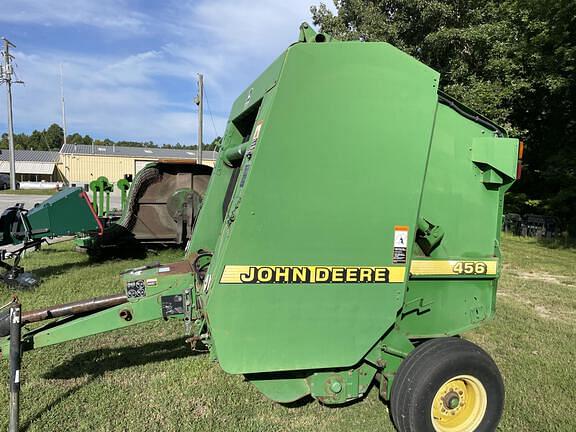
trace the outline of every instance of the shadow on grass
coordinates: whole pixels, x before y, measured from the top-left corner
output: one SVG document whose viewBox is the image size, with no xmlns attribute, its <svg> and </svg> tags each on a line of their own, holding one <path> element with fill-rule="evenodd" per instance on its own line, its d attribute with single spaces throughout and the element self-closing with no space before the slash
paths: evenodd
<svg viewBox="0 0 576 432">
<path fill-rule="evenodd" d="M 30 270 L 34 275 L 43 279 L 48 277 L 60 275 L 75 269 L 80 269 L 123 259 L 138 259 L 146 257 L 146 253 L 141 251 L 135 252 L 131 252 L 123 248 L 118 248 L 118 251 L 105 256 L 90 256 L 82 261 L 65 262 L 65 263 L 54 265 L 42 266 Z M 44 254 L 48 252 L 47 250 L 41 252 Z M 80 255 L 82 252 L 78 252 Z"/>
<path fill-rule="evenodd" d="M 293 409 L 300 408 L 312 403 L 316 401 L 309 395 L 307 395 L 302 398 L 292 402 L 280 402 L 279 404 L 284 407 L 286 408 Z"/>
<path fill-rule="evenodd" d="M 71 270 L 79 269 L 112 262 L 113 261 L 117 261 L 123 259 L 140 259 L 146 257 L 145 251 L 142 255 L 141 251 L 137 253 L 127 251 L 123 249 L 119 249 L 117 253 L 111 254 L 107 256 L 87 257 L 89 258 L 79 262 L 77 261 L 64 263 L 55 265 L 41 266 L 30 270 L 34 275 L 42 279 L 63 274 Z M 45 254 L 47 251 L 43 251 Z"/>
<path fill-rule="evenodd" d="M 72 269 L 80 269 L 89 266 L 93 264 L 87 260 L 82 262 L 72 262 L 55 265 L 40 267 L 30 270 L 34 275 L 43 279 L 48 277 L 55 276 L 65 273 Z"/>
<path fill-rule="evenodd" d="M 40 252 L 46 255 L 56 255 L 69 254 L 74 251 L 67 249 L 61 249 L 46 247 L 49 246 L 53 246 L 51 245 L 47 245 L 43 244 L 41 248 L 37 251 Z M 59 243 L 54 243 L 57 244 Z"/>
<path fill-rule="evenodd" d="M 191 351 L 182 338 L 176 338 L 169 340 L 146 344 L 147 345 L 116 348 L 99 349 L 77 355 L 44 375 L 44 379 L 69 379 L 89 376 L 87 381 L 70 389 L 59 395 L 56 399 L 34 414 L 22 425 L 22 430 L 28 430 L 30 426 L 48 412 L 83 388 L 108 372 L 158 362 L 194 356 L 199 354 Z"/>
<path fill-rule="evenodd" d="M 99 349 L 77 355 L 44 375 L 45 379 L 68 379 L 77 378 L 88 375 L 93 376 L 100 376 L 106 372 L 163 361 L 193 356 L 199 354 L 190 350 L 189 346 L 185 344 L 181 337 L 169 340 L 138 346 L 115 348 Z"/>
<path fill-rule="evenodd" d="M 141 243 L 133 240 L 128 241 L 119 241 L 112 245 L 97 247 L 86 251 L 90 261 L 94 263 L 102 263 L 119 259 L 144 259 L 148 257 L 149 250 Z"/>
</svg>

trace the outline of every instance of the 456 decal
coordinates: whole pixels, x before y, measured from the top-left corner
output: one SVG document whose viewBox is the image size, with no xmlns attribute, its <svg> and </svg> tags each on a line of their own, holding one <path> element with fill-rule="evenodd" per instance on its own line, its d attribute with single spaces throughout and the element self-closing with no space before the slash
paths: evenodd
<svg viewBox="0 0 576 432">
<path fill-rule="evenodd" d="M 497 274 L 498 260 L 445 260 L 423 259 L 413 259 L 410 268 L 411 276 L 491 276 Z"/>
<path fill-rule="evenodd" d="M 486 262 L 480 261 L 458 261 L 452 268 L 453 273 L 461 275 L 483 275 L 487 274 L 488 266 Z"/>
</svg>

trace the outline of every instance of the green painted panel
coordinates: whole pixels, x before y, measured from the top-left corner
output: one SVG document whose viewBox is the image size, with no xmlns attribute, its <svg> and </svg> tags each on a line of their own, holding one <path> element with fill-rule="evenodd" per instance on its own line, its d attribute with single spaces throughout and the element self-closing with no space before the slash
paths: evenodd
<svg viewBox="0 0 576 432">
<path fill-rule="evenodd" d="M 517 149 L 518 143 L 517 139 L 493 137 L 477 138 L 472 140 L 471 155 L 472 161 L 477 163 L 486 165 L 497 170 L 511 179 L 515 179 L 517 171 L 517 167 L 518 159 L 517 152 L 510 151 L 511 147 Z"/>
<path fill-rule="evenodd" d="M 250 159 L 244 158 L 234 198 L 209 270 L 209 295 L 207 308 L 211 333 L 221 366 L 228 372 L 241 373 L 343 367 L 356 364 L 393 324 L 404 297 L 404 283 L 260 284 L 219 284 L 225 265 L 391 266 L 392 262 L 394 229 L 396 225 L 408 226 L 410 235 L 414 232 L 436 107 L 438 74 L 395 48 L 383 43 L 329 43 L 325 44 L 296 44 L 290 48 L 277 86 L 263 100 L 257 120 L 264 120 L 256 147 Z"/>
<path fill-rule="evenodd" d="M 67 188 L 58 192 L 28 212 L 28 217 L 32 230 L 42 230 L 47 229 L 48 231 L 32 236 L 36 238 L 69 235 L 73 235 L 77 233 L 95 231 L 99 230 L 99 223 L 84 192 L 79 188 Z"/>
<path fill-rule="evenodd" d="M 282 403 L 288 403 L 296 401 L 309 394 L 310 390 L 306 378 L 298 375 L 294 376 L 274 374 L 259 374 L 257 375 L 247 375 L 246 379 L 257 387 L 257 389 L 270 399 Z"/>
<path fill-rule="evenodd" d="M 266 92 L 270 90 L 276 83 L 281 72 L 285 60 L 286 52 L 285 52 L 276 59 L 261 75 L 240 94 L 233 104 L 230 115 L 230 119 L 234 119 L 244 112 L 248 110 L 262 98 Z"/>
<path fill-rule="evenodd" d="M 439 104 L 438 108 L 423 195 L 420 216 L 443 229 L 445 234 L 438 248 L 433 251 L 431 257 L 439 259 L 489 258 L 497 255 L 496 243 L 499 238 L 502 212 L 501 206 L 506 188 L 499 187 L 491 188 L 484 184 L 485 168 L 481 169 L 473 160 L 473 148 L 479 149 L 480 144 L 473 143 L 483 143 L 485 149 L 490 147 L 494 149 L 490 158 L 490 163 L 508 172 L 511 158 L 515 158 L 517 154 L 517 140 L 492 137 L 492 132 L 480 125 L 461 116 L 449 107 Z M 512 179 L 506 179 L 507 186 L 511 185 Z M 487 161 L 490 152 L 486 150 L 485 155 Z"/>
<path fill-rule="evenodd" d="M 428 338 L 457 335 L 474 327 L 493 316 L 495 304 L 494 292 L 496 287 L 496 280 L 467 279 L 469 280 L 449 280 L 409 281 L 409 289 L 406 296 L 406 303 L 399 324 L 400 331 L 406 334 L 411 338 Z"/>
</svg>

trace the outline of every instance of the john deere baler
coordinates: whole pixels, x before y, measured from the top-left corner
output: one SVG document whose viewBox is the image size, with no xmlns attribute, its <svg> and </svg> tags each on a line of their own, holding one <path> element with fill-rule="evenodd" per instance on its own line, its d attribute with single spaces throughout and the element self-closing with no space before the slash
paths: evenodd
<svg viewBox="0 0 576 432">
<path fill-rule="evenodd" d="M 309 395 L 327 405 L 338 405 L 363 397 L 374 382 L 390 405 L 394 421 L 399 431 L 494 431 L 502 411 L 504 394 L 501 376 L 491 358 L 480 348 L 458 336 L 493 316 L 501 263 L 499 239 L 504 194 L 516 177 L 518 141 L 507 137 L 499 127 L 439 91 L 439 73 L 386 43 L 339 42 L 302 24 L 299 38 L 235 100 L 221 149 L 183 262 L 134 269 L 124 274 L 124 294 L 83 302 L 80 315 L 76 304 L 54 307 L 63 321 L 22 334 L 23 349 L 32 349 L 160 318 L 182 319 L 193 348 L 202 343 L 227 373 L 243 375 L 267 397 L 277 402 L 291 402 Z M 56 316 L 49 309 L 22 313 L 21 324 Z M 9 351 L 7 339 L 1 351 Z"/>
</svg>

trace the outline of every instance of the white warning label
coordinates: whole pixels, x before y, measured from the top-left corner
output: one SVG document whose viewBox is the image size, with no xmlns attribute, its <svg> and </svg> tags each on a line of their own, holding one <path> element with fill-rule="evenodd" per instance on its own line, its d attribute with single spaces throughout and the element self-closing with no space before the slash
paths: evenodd
<svg viewBox="0 0 576 432">
<path fill-rule="evenodd" d="M 406 262 L 407 251 L 408 241 L 408 233 L 409 229 L 408 226 L 395 226 L 394 231 L 394 237 L 393 260 L 393 264 L 405 264 Z"/>
<path fill-rule="evenodd" d="M 253 135 L 253 141 L 256 141 L 260 138 L 259 137 L 263 122 L 261 121 L 256 124 L 255 129 Z"/>
</svg>

